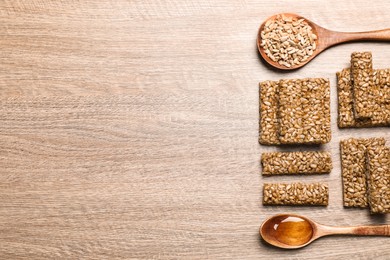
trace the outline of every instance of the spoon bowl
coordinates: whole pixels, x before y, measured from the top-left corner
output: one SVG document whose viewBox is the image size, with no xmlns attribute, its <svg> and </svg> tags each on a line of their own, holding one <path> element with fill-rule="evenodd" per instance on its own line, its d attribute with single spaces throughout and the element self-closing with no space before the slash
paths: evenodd
<svg viewBox="0 0 390 260">
<path fill-rule="evenodd" d="M 319 224 L 305 217 L 294 214 L 279 214 L 266 219 L 262 224 L 259 231 L 263 239 L 268 243 L 279 248 L 290 249 L 296 249 L 304 247 L 321 237 L 331 235 L 363 235 L 386 236 L 390 236 L 390 225 L 365 226 L 345 227 L 332 227 Z"/>
<path fill-rule="evenodd" d="M 259 29 L 257 37 L 257 46 L 261 56 L 268 64 L 278 69 L 285 70 L 292 70 L 297 69 L 304 66 L 322 52 L 328 48 L 335 45 L 347 42 L 356 41 L 390 41 L 390 28 L 381 30 L 362 32 L 339 32 L 333 31 L 326 29 L 303 17 L 299 15 L 291 13 L 283 13 L 281 14 L 277 14 L 270 17 L 262 23 Z M 263 31 L 266 24 L 269 21 L 275 20 L 277 16 L 279 16 L 281 15 L 287 18 L 296 19 L 304 19 L 311 28 L 313 33 L 317 36 L 316 43 L 316 48 L 313 52 L 305 61 L 298 64 L 295 64 L 290 67 L 287 67 L 278 63 L 269 58 L 265 52 L 265 49 L 261 45 L 262 40 L 261 36 L 261 32 Z"/>
</svg>

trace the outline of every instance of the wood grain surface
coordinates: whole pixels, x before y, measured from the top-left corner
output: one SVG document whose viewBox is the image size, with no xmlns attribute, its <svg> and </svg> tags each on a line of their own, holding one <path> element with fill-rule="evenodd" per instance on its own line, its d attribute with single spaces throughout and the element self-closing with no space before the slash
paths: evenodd
<svg viewBox="0 0 390 260">
<path fill-rule="evenodd" d="M 0 259 L 9 259 L 297 259 L 390 259 L 389 237 L 325 237 L 302 250 L 286 251 L 268 246 L 259 238 L 258 229 L 265 217 L 284 212 L 302 214 L 326 225 L 348 225 L 389 223 L 389 216 L 373 217 L 365 210 L 343 208 L 338 143 L 343 138 L 385 136 L 390 145 L 389 128 L 339 130 L 336 125 L 337 111 L 335 72 L 349 65 L 351 51 L 372 51 L 375 68 L 389 68 L 390 51 L 388 43 L 355 43 L 332 48 L 298 71 L 283 73 L 271 70 L 262 63 L 256 49 L 257 30 L 262 21 L 275 13 L 287 11 L 297 13 L 329 29 L 344 31 L 359 31 L 390 28 L 389 5 L 387 0 L 369 1 L 317 1 L 305 0 L 297 1 L 211 0 L 106 1 L 2 0 L 0 6 Z M 260 173 L 260 152 L 282 150 L 276 147 L 266 147 L 258 145 L 258 82 L 262 80 L 300 77 L 328 77 L 331 83 L 332 142 L 321 147 L 296 147 L 283 150 L 330 150 L 335 168 L 329 175 L 263 177 Z M 298 181 L 324 181 L 330 184 L 330 204 L 327 208 L 315 207 L 263 207 L 261 190 L 263 182 Z"/>
</svg>

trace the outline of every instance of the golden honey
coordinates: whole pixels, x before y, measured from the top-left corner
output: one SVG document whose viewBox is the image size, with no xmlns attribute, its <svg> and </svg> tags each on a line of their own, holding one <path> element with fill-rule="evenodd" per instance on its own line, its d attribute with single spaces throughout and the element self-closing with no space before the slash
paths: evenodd
<svg viewBox="0 0 390 260">
<path fill-rule="evenodd" d="M 273 219 L 268 223 L 266 228 L 269 235 L 279 242 L 287 245 L 294 246 L 302 245 L 308 242 L 311 238 L 313 234 L 313 229 L 311 224 L 306 220 L 302 218 L 290 216 L 281 216 Z"/>
</svg>

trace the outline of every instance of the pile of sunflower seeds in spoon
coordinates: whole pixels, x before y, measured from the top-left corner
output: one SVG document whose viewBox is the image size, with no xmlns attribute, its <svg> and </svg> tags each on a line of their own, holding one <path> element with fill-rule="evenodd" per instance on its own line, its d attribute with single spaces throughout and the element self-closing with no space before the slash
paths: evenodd
<svg viewBox="0 0 390 260">
<path fill-rule="evenodd" d="M 300 64 L 306 61 L 312 55 L 317 46 L 316 39 L 317 41 L 317 36 L 313 31 L 312 27 L 303 19 L 299 19 L 282 15 L 278 15 L 274 18 L 267 21 L 261 33 L 261 45 L 264 49 L 266 54 L 272 61 L 277 62 L 281 65 L 289 68 Z"/>
</svg>

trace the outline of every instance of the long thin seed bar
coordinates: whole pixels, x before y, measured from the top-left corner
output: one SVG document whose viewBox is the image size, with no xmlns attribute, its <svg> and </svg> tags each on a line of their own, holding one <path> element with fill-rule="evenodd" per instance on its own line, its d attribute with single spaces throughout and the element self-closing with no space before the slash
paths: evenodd
<svg viewBox="0 0 390 260">
<path fill-rule="evenodd" d="M 263 205 L 314 205 L 327 206 L 329 198 L 329 189 L 327 184 L 321 183 L 275 183 L 271 184 L 269 183 L 265 183 L 263 189 Z"/>
<path fill-rule="evenodd" d="M 383 146 L 372 146 L 367 149 L 368 187 L 368 199 L 371 213 L 390 213 L 390 148 L 386 146 L 382 145 Z"/>
<path fill-rule="evenodd" d="M 279 82 L 275 81 L 265 81 L 260 83 L 260 91 L 259 89 L 260 97 L 259 96 L 260 107 L 259 105 L 260 110 L 259 139 L 259 143 L 262 144 L 269 145 L 280 144 L 278 136 L 278 130 L 277 107 L 277 99 Z"/>
<path fill-rule="evenodd" d="M 372 116 L 371 109 L 374 104 L 374 98 L 371 93 L 372 83 L 372 56 L 371 52 L 353 52 L 351 55 L 351 68 L 353 84 L 354 102 L 354 112 L 356 118 L 366 118 Z"/>
<path fill-rule="evenodd" d="M 298 174 L 316 174 L 329 173 L 332 168 L 332 164 L 330 152 L 309 151 L 307 152 L 281 152 L 263 153 L 261 157 L 261 162 L 263 169 L 262 174 L 265 175 Z"/>
<path fill-rule="evenodd" d="M 297 79 L 281 80 L 279 86 L 279 108 L 278 112 L 279 124 L 279 138 L 282 144 L 321 144 L 329 142 L 331 137 L 330 122 L 330 89 L 328 80 L 320 78 L 309 78 L 305 79 Z"/>
<path fill-rule="evenodd" d="M 384 104 L 389 104 L 390 102 L 390 69 L 378 69 L 373 71 L 373 82 L 374 88 L 377 93 L 376 98 L 377 103 Z"/>
<path fill-rule="evenodd" d="M 342 172 L 343 195 L 344 205 L 346 207 L 357 207 L 364 208 L 368 206 L 367 199 L 366 165 L 366 160 L 365 155 L 367 147 L 381 145 L 385 145 L 385 139 L 383 138 L 355 139 L 351 138 L 340 142 L 340 148 Z"/>
<path fill-rule="evenodd" d="M 390 125 L 390 69 L 381 69 L 379 70 L 374 70 L 372 77 L 372 89 L 370 92 L 373 99 L 372 106 L 369 112 L 371 116 L 372 121 L 377 123 L 377 124 L 386 126 Z"/>
<path fill-rule="evenodd" d="M 338 125 L 340 128 L 355 127 L 367 127 L 374 126 L 370 118 L 355 119 L 354 113 L 353 102 L 353 98 L 351 77 L 350 68 L 346 68 L 341 71 L 336 73 L 337 77 L 338 102 Z"/>
</svg>

